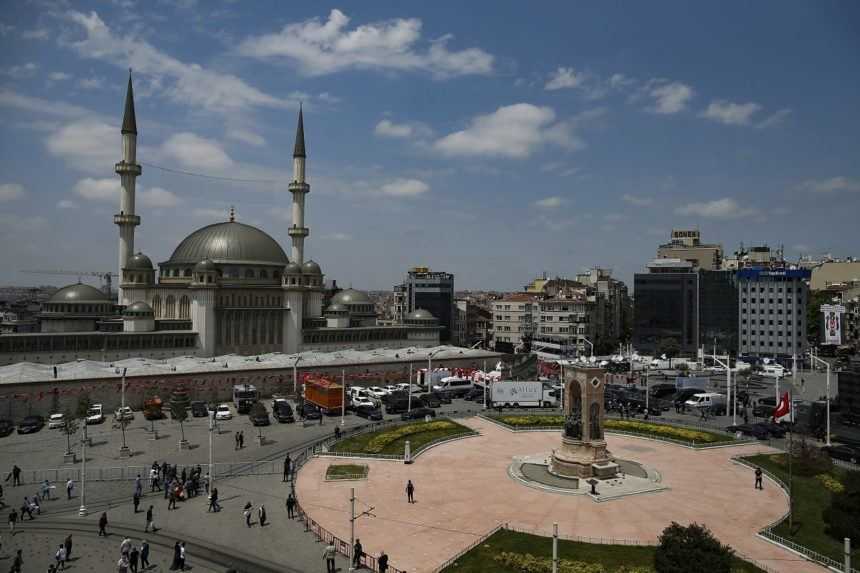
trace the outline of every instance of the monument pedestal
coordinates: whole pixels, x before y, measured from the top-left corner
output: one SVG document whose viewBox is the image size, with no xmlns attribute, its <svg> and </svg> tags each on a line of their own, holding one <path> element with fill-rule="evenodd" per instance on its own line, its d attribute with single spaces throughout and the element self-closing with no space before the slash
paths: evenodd
<svg viewBox="0 0 860 573">
<path fill-rule="evenodd" d="M 618 468 L 606 448 L 606 442 L 602 440 L 585 441 L 571 438 L 565 436 L 562 440 L 562 447 L 554 451 L 549 468 L 550 472 L 561 477 L 578 478 L 588 478 L 595 477 L 603 479 L 614 476 L 617 472 Z"/>
</svg>

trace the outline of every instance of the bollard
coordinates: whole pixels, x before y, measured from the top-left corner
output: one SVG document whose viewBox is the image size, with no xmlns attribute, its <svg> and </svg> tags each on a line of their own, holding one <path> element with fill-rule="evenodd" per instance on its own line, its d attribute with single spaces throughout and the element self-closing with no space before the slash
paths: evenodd
<svg viewBox="0 0 860 573">
<path fill-rule="evenodd" d="M 404 459 L 404 463 L 407 464 L 411 464 L 412 462 L 410 443 L 409 439 L 405 443 Z"/>
<path fill-rule="evenodd" d="M 851 573 L 851 539 L 847 537 L 844 540 L 844 557 L 845 573 Z"/>
<path fill-rule="evenodd" d="M 558 554 L 558 524 L 557 522 L 553 524 L 553 534 L 552 557 L 552 573 L 558 573 L 558 567 L 559 563 Z"/>
</svg>

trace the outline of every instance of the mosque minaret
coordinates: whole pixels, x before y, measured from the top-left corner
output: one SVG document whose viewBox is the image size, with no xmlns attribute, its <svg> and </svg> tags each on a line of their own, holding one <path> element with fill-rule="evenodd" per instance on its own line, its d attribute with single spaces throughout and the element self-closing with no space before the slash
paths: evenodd
<svg viewBox="0 0 860 573">
<path fill-rule="evenodd" d="M 306 156 L 303 123 L 303 113 L 301 107 L 300 108 L 293 157 L 293 181 L 289 184 L 289 189 L 293 196 L 292 203 L 292 224 L 288 232 L 292 242 L 292 260 L 301 266 L 304 262 L 304 240 L 309 235 L 309 231 L 304 222 L 305 196 L 310 191 L 310 187 L 305 180 L 305 168 Z"/>
<path fill-rule="evenodd" d="M 140 224 L 140 217 L 135 214 L 135 194 L 136 178 L 141 175 L 142 170 L 140 165 L 136 163 L 136 151 L 137 133 L 131 74 L 129 74 L 123 121 L 121 130 L 122 138 L 122 160 L 114 166 L 121 179 L 121 193 L 120 212 L 114 216 L 114 222 L 119 228 L 119 251 L 118 269 L 121 274 L 134 253 L 134 241 L 135 227 Z M 122 285 L 118 291 L 120 304 L 126 305 L 131 302 L 124 298 Z"/>
</svg>

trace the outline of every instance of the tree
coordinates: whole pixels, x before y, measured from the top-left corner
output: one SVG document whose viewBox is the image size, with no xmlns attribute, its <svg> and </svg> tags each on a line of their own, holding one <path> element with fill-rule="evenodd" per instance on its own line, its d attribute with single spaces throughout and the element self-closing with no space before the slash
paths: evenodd
<svg viewBox="0 0 860 573">
<path fill-rule="evenodd" d="M 654 564 L 657 573 L 697 573 L 703 571 L 711 573 L 730 573 L 734 552 L 729 546 L 721 544 L 713 535 L 707 527 L 694 523 L 685 527 L 673 521 L 662 533 L 659 539 L 659 544 L 655 552 Z"/>
<path fill-rule="evenodd" d="M 64 413 L 64 419 L 62 429 L 67 438 L 67 448 L 66 453 L 67 455 L 72 453 L 71 444 L 71 437 L 78 431 L 78 423 L 77 419 L 73 418 L 69 412 Z"/>
<path fill-rule="evenodd" d="M 657 354 L 661 355 L 665 354 L 667 358 L 674 358 L 680 351 L 680 344 L 677 338 L 673 337 L 666 337 L 659 340 L 657 344 Z"/>
<path fill-rule="evenodd" d="M 826 291 L 810 291 L 807 301 L 806 313 L 807 321 L 807 336 L 808 342 L 812 345 L 818 345 L 821 341 L 821 328 L 823 324 L 823 319 L 820 307 L 824 304 L 828 304 L 832 302 L 833 294 Z"/>
<path fill-rule="evenodd" d="M 840 541 L 847 537 L 854 539 L 860 538 L 860 472 L 849 471 L 844 473 L 844 477 L 842 481 L 843 491 L 839 493 L 833 493 L 831 497 L 831 506 L 823 511 L 823 519 L 827 525 L 825 529 L 827 534 Z"/>
<path fill-rule="evenodd" d="M 89 394 L 85 393 L 79 396 L 77 404 L 76 417 L 81 418 L 85 418 L 91 405 L 91 402 Z"/>
<path fill-rule="evenodd" d="M 799 439 L 792 440 L 791 449 L 793 472 L 798 475 L 809 477 L 829 472 L 833 465 L 832 460 L 826 452 L 814 444 L 809 442 L 801 435 Z"/>
<path fill-rule="evenodd" d="M 183 423 L 187 418 L 187 408 L 190 402 L 187 391 L 181 387 L 177 387 L 173 392 L 171 396 L 170 405 L 171 417 L 175 420 L 179 422 L 181 434 L 181 443 L 186 443 Z"/>
</svg>

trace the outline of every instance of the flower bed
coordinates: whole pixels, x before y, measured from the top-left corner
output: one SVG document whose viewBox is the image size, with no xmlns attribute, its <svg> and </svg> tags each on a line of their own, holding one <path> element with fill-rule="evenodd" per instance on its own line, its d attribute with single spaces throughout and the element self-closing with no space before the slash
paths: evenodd
<svg viewBox="0 0 860 573">
<path fill-rule="evenodd" d="M 456 436 L 474 433 L 468 428 L 449 419 L 426 422 L 415 422 L 356 436 L 337 442 L 332 446 L 331 451 L 337 453 L 368 454 L 403 454 L 405 441 L 409 440 L 413 454 L 423 446 L 430 443 Z"/>
<path fill-rule="evenodd" d="M 354 479 L 359 479 L 366 478 L 368 474 L 368 465 L 350 464 L 333 464 L 328 466 L 325 476 L 327 480 Z"/>
</svg>

